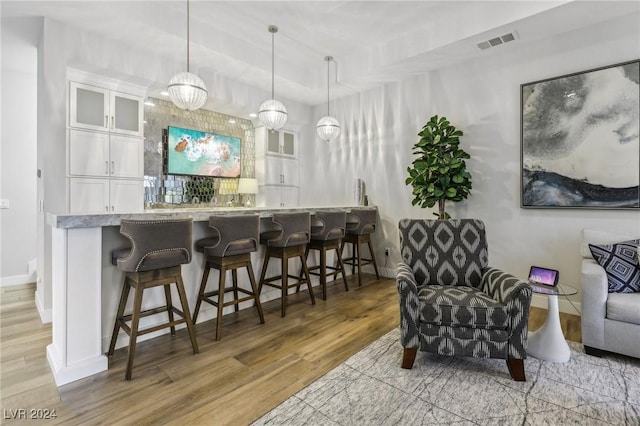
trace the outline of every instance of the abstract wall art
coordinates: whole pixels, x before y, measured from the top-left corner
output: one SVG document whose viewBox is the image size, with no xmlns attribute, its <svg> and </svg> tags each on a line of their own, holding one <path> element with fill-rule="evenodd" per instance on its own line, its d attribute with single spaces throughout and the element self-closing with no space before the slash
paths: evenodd
<svg viewBox="0 0 640 426">
<path fill-rule="evenodd" d="M 640 209 L 640 142 L 639 137 L 640 115 L 640 59 L 610 66 L 534 82 L 521 85 L 521 149 L 522 181 L 521 206 L 527 208 L 583 208 Z"/>
</svg>

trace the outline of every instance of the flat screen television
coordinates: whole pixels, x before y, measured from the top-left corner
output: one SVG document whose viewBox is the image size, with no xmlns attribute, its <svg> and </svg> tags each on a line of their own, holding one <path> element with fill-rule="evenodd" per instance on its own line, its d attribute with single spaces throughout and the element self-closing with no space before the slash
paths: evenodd
<svg viewBox="0 0 640 426">
<path fill-rule="evenodd" d="M 240 176 L 241 138 L 221 135 L 195 130 L 169 126 L 167 133 L 167 174 L 235 178 Z"/>
</svg>

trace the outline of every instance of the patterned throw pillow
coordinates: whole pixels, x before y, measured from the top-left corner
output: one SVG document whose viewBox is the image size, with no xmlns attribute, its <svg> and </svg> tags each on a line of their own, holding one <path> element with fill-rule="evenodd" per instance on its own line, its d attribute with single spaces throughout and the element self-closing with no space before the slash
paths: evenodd
<svg viewBox="0 0 640 426">
<path fill-rule="evenodd" d="M 638 257 L 639 253 L 640 239 L 611 244 L 601 244 L 599 245 L 589 244 L 589 248 L 594 258 L 606 271 L 608 282 L 608 293 L 621 293 L 640 292 L 640 265 Z"/>
</svg>

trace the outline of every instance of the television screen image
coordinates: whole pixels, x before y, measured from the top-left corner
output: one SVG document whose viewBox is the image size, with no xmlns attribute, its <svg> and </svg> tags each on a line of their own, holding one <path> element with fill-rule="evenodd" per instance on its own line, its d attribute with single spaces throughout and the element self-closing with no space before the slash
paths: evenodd
<svg viewBox="0 0 640 426">
<path fill-rule="evenodd" d="M 240 138 L 169 126 L 168 130 L 167 151 L 167 174 L 236 178 L 240 176 L 241 140 Z"/>
</svg>

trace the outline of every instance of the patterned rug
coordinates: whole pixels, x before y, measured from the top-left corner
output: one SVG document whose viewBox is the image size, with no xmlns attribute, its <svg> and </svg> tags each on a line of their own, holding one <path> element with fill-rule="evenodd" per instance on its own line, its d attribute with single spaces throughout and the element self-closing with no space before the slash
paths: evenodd
<svg viewBox="0 0 640 426">
<path fill-rule="evenodd" d="M 640 425 L 640 360 L 615 356 L 600 358 L 585 355 L 581 344 L 570 342 L 572 353 L 568 363 L 553 363 L 530 357 L 525 361 L 527 383 L 517 382 L 510 379 L 505 360 L 444 357 L 419 352 L 412 370 L 400 369 L 402 348 L 399 342 L 399 330 L 394 330 L 370 345 L 257 420 L 254 425 L 504 425 Z"/>
</svg>

